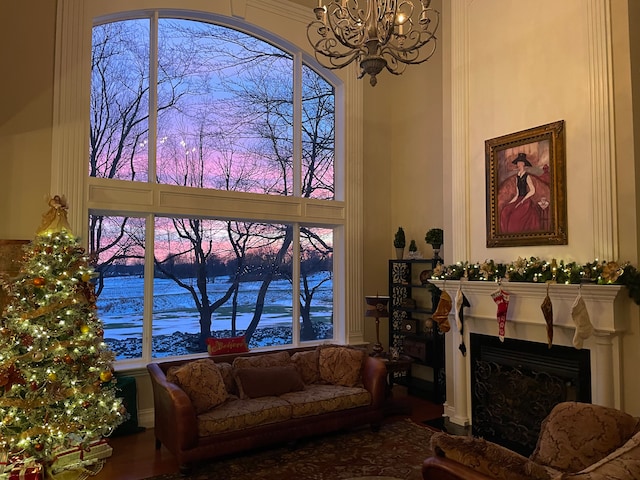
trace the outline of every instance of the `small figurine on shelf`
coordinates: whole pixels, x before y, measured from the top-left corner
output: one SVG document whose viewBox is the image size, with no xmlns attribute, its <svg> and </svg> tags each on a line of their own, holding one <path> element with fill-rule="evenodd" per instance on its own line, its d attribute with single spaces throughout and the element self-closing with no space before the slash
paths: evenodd
<svg viewBox="0 0 640 480">
<path fill-rule="evenodd" d="M 396 249 L 396 255 L 398 260 L 403 260 L 404 250 L 406 243 L 405 233 L 403 227 L 399 227 L 395 235 L 393 244 Z"/>
<path fill-rule="evenodd" d="M 410 242 L 409 249 L 409 259 L 421 259 L 422 257 L 419 251 L 418 250 L 417 245 L 415 240 L 411 240 Z"/>
</svg>

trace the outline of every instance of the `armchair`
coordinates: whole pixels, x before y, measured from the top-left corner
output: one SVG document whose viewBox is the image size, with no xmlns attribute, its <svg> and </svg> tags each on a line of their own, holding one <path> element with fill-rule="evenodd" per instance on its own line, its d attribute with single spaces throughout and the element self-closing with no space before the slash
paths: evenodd
<svg viewBox="0 0 640 480">
<path fill-rule="evenodd" d="M 424 461 L 422 472 L 423 480 L 485 480 L 490 479 L 513 480 L 628 480 L 640 478 L 640 419 L 615 409 L 591 404 L 572 402 L 563 402 L 554 407 L 542 423 L 536 447 L 530 457 L 525 457 L 494 443 L 478 438 L 440 433 L 434 434 L 431 440 L 433 456 Z"/>
</svg>

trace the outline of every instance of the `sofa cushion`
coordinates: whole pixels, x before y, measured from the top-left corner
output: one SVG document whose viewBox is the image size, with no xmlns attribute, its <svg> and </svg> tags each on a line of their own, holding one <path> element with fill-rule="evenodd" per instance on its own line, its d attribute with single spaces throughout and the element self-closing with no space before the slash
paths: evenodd
<svg viewBox="0 0 640 480">
<path fill-rule="evenodd" d="M 248 356 L 241 356 L 234 359 L 232 364 L 234 369 L 243 368 L 262 367 L 283 366 L 291 364 L 291 358 L 288 352 L 284 351 L 261 354 L 260 355 Z"/>
<path fill-rule="evenodd" d="M 636 479 L 640 478 L 640 433 L 637 433 L 621 447 L 610 454 L 606 457 L 592 465 L 577 473 L 565 474 L 561 477 L 562 479 L 589 480 L 621 480 Z"/>
<path fill-rule="evenodd" d="M 285 366 L 240 368 L 235 371 L 237 381 L 246 397 L 253 398 L 268 396 L 278 396 L 285 393 L 302 390 L 304 389 L 304 384 L 295 366 L 291 365 Z"/>
<path fill-rule="evenodd" d="M 323 385 L 316 384 L 312 385 L 307 385 L 304 390 L 295 392 L 286 393 L 278 397 L 290 403 L 292 408 L 292 417 L 296 418 L 336 411 L 341 410 L 366 406 L 371 404 L 371 395 L 366 389 L 359 387 L 347 387 L 331 385 Z"/>
<path fill-rule="evenodd" d="M 315 350 L 303 351 L 294 353 L 291 357 L 291 359 L 305 384 L 312 384 L 320 382 L 319 361 L 319 353 L 318 349 L 313 349 Z"/>
<path fill-rule="evenodd" d="M 319 373 L 322 380 L 331 384 L 352 387 L 360 384 L 362 370 L 367 353 L 363 350 L 342 346 L 327 346 L 319 349 Z"/>
<path fill-rule="evenodd" d="M 232 365 L 234 370 L 234 375 L 236 379 L 238 394 L 241 399 L 245 399 L 249 398 L 244 392 L 241 384 L 238 380 L 236 373 L 236 370 L 250 368 L 262 368 L 292 365 L 291 357 L 287 351 L 281 351 L 280 352 L 250 356 L 246 356 L 236 357 L 233 361 Z"/>
<path fill-rule="evenodd" d="M 549 480 L 561 473 L 544 467 L 519 454 L 501 446 L 483 439 L 466 436 L 459 436 L 438 432 L 431 437 L 431 449 L 436 455 L 443 456 L 466 466 L 491 478 L 503 480 L 520 480 L 524 479 Z"/>
<path fill-rule="evenodd" d="M 212 356 L 225 354 L 249 352 L 249 349 L 247 345 L 245 336 L 239 336 L 237 337 L 218 338 L 210 337 L 206 339 L 208 353 Z"/>
<path fill-rule="evenodd" d="M 238 395 L 238 390 L 236 382 L 233 368 L 231 364 L 227 362 L 215 363 L 219 369 L 221 374 L 228 394 L 231 395 Z"/>
<path fill-rule="evenodd" d="M 536 447 L 530 458 L 537 463 L 549 466 L 565 473 L 575 473 L 600 460 L 624 444 L 638 430 L 638 419 L 617 409 L 595 405 L 576 402 L 566 402 L 556 405 L 542 423 L 541 430 Z"/>
<path fill-rule="evenodd" d="M 289 403 L 277 397 L 270 396 L 244 400 L 240 399 L 228 401 L 217 407 L 197 416 L 198 434 L 201 438 L 215 434 L 239 430 L 291 419 L 291 407 Z"/>
<path fill-rule="evenodd" d="M 182 388 L 190 399 L 194 407 L 196 414 L 202 413 L 224 402 L 227 398 L 227 392 L 222 376 L 218 367 L 210 359 L 202 359 L 188 362 L 167 374 L 167 380 L 172 381 Z"/>
</svg>

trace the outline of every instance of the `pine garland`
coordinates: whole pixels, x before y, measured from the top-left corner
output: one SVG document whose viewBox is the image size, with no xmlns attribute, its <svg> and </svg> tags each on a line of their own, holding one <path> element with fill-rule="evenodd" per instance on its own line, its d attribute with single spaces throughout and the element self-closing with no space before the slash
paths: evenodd
<svg viewBox="0 0 640 480">
<path fill-rule="evenodd" d="M 458 280 L 464 278 L 471 281 L 487 281 L 491 282 L 503 279 L 512 282 L 521 282 L 544 283 L 550 281 L 565 284 L 571 284 L 590 283 L 600 285 L 622 285 L 627 287 L 629 295 L 636 304 L 640 305 L 640 272 L 629 263 L 620 264 L 616 262 L 596 261 L 583 264 L 553 259 L 549 261 L 534 256 L 527 258 L 520 258 L 511 263 L 497 263 L 490 259 L 480 263 L 459 262 L 453 265 L 437 264 L 432 273 L 432 279 L 451 280 Z"/>
</svg>

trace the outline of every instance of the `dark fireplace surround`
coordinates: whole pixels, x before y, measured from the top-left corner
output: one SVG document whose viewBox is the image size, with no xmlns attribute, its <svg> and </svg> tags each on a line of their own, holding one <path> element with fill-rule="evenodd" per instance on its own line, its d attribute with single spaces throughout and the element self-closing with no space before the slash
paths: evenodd
<svg viewBox="0 0 640 480">
<path fill-rule="evenodd" d="M 555 405 L 563 401 L 591 402 L 590 350 L 586 349 L 580 350 L 570 347 L 555 345 L 549 348 L 547 344 L 506 338 L 503 343 L 494 336 L 471 333 L 470 339 L 472 434 L 492 441 L 526 456 L 530 455 L 535 447 L 541 423 Z"/>
</svg>

